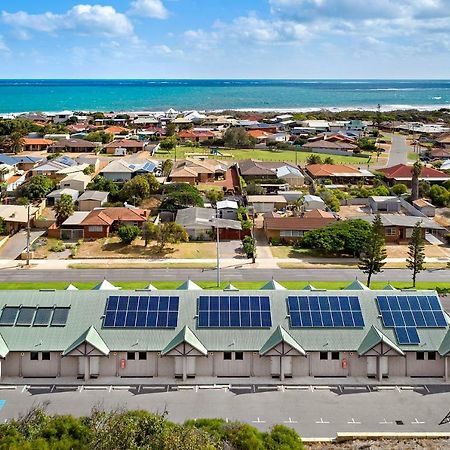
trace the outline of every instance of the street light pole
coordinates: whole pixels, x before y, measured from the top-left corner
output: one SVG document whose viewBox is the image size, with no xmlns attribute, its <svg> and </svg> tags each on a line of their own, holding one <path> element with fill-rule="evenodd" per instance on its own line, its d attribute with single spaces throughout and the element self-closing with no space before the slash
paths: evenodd
<svg viewBox="0 0 450 450">
<path fill-rule="evenodd" d="M 27 258 L 26 265 L 29 266 L 30 264 L 30 232 L 31 234 L 30 225 L 30 217 L 31 205 L 32 204 L 28 203 L 27 208 Z"/>
<path fill-rule="evenodd" d="M 220 285 L 220 251 L 219 253 L 220 247 L 220 239 L 219 235 L 220 231 L 219 224 L 219 211 L 216 205 L 216 243 L 217 263 L 217 286 L 219 289 Z"/>
</svg>

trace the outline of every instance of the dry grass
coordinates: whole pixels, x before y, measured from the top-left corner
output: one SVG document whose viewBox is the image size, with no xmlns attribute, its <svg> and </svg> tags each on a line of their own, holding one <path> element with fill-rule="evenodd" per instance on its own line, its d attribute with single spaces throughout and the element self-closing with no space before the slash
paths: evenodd
<svg viewBox="0 0 450 450">
<path fill-rule="evenodd" d="M 450 448 L 450 443 L 449 439 L 442 438 L 440 439 L 421 439 L 415 438 L 405 439 L 401 439 L 391 438 L 393 439 L 365 440 L 358 440 L 342 442 L 329 442 L 305 443 L 305 450 L 360 450 L 364 449 L 371 450 L 390 450 L 394 449 L 403 450 L 441 450 Z"/>
<path fill-rule="evenodd" d="M 70 264 L 68 267 L 72 269 L 86 269 L 90 270 L 95 269 L 112 269 L 110 268 L 119 269 L 211 269 L 215 268 L 215 264 L 195 263 L 196 262 L 188 263 L 169 263 L 119 263 L 115 264 L 99 263 L 78 263 Z"/>
</svg>

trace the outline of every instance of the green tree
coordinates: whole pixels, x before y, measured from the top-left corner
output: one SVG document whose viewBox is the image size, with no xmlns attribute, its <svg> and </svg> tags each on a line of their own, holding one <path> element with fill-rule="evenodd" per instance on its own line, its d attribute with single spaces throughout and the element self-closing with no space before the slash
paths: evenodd
<svg viewBox="0 0 450 450">
<path fill-rule="evenodd" d="M 334 161 L 332 157 L 331 156 L 327 156 L 326 158 L 325 156 L 324 163 L 324 164 L 328 164 L 333 165 L 334 163 Z"/>
<path fill-rule="evenodd" d="M 447 206 L 450 202 L 450 193 L 445 187 L 437 185 L 433 185 L 430 189 L 429 195 L 433 204 L 434 205 L 438 207 L 443 207 Z"/>
<path fill-rule="evenodd" d="M 146 239 L 153 240 L 157 242 L 158 246 L 158 252 L 162 254 L 168 244 L 175 244 L 181 242 L 188 242 L 189 238 L 188 234 L 183 226 L 174 222 L 169 222 L 167 223 L 162 223 L 158 224 L 148 223 L 146 225 L 146 229 L 145 233 Z"/>
<path fill-rule="evenodd" d="M 418 221 L 415 225 L 413 229 L 411 239 L 408 248 L 407 268 L 412 271 L 412 275 L 413 287 L 417 286 L 416 285 L 416 278 L 419 273 L 424 270 L 425 254 L 425 243 L 423 235 L 423 231 L 421 225 L 421 221 Z"/>
<path fill-rule="evenodd" d="M 91 164 L 83 170 L 83 173 L 86 175 L 90 175 L 94 173 L 95 171 L 95 166 Z"/>
<path fill-rule="evenodd" d="M 40 200 L 44 198 L 55 188 L 55 184 L 53 180 L 44 175 L 36 175 L 30 179 L 19 188 L 20 195 L 26 198 L 30 201 L 36 200 Z"/>
<path fill-rule="evenodd" d="M 255 263 L 256 255 L 256 243 L 253 237 L 249 236 L 246 236 L 242 241 L 243 246 L 243 250 L 247 257 L 247 258 L 251 258 Z"/>
<path fill-rule="evenodd" d="M 222 201 L 224 198 L 224 194 L 223 190 L 215 189 L 209 189 L 206 194 L 206 198 L 209 200 L 212 205 L 216 205 L 218 201 Z"/>
<path fill-rule="evenodd" d="M 412 172 L 411 189 L 411 201 L 417 200 L 419 197 L 419 180 L 422 170 L 423 166 L 422 165 L 419 161 L 416 161 L 413 166 Z"/>
<path fill-rule="evenodd" d="M 114 137 L 114 135 L 110 133 L 108 133 L 104 131 L 95 131 L 87 134 L 84 139 L 91 142 L 99 142 L 103 144 L 107 144 L 113 141 Z"/>
<path fill-rule="evenodd" d="M 4 236 L 5 235 L 7 234 L 7 231 L 5 219 L 2 217 L 0 217 L 0 235 Z"/>
<path fill-rule="evenodd" d="M 24 136 L 23 132 L 17 131 L 14 132 L 9 135 L 10 145 L 10 151 L 16 154 L 17 154 L 23 151 L 24 141 L 23 135 Z"/>
<path fill-rule="evenodd" d="M 408 189 L 406 185 L 401 183 L 398 183 L 394 185 L 391 190 L 393 194 L 399 196 L 407 193 Z"/>
<path fill-rule="evenodd" d="M 173 164 L 173 160 L 169 159 L 166 159 L 162 164 L 162 169 L 161 167 L 162 173 L 162 174 L 164 177 L 168 177 L 170 174 L 173 168 L 174 162 Z"/>
<path fill-rule="evenodd" d="M 227 129 L 224 135 L 224 140 L 225 146 L 232 148 L 254 148 L 256 141 L 248 135 L 245 129 L 241 127 L 231 127 Z"/>
<path fill-rule="evenodd" d="M 166 127 L 166 136 L 169 137 L 173 136 L 176 134 L 177 128 L 176 124 L 172 123 L 168 123 Z"/>
<path fill-rule="evenodd" d="M 177 146 L 177 138 L 174 136 L 169 136 L 160 142 L 160 149 L 166 152 L 170 152 L 175 150 Z"/>
<path fill-rule="evenodd" d="M 140 235 L 141 231 L 139 227 L 135 226 L 121 226 L 118 230 L 118 235 L 122 243 L 129 245 L 130 244 Z"/>
<path fill-rule="evenodd" d="M 387 255 L 385 245 L 385 235 L 383 226 L 380 215 L 377 215 L 372 223 L 371 232 L 360 256 L 359 269 L 368 275 L 367 286 L 370 287 L 372 275 L 376 274 L 381 272 L 383 267 L 386 263 L 386 259 Z"/>
<path fill-rule="evenodd" d="M 340 201 L 332 191 L 328 189 L 322 189 L 320 193 L 320 196 L 327 206 L 334 212 L 338 212 L 340 209 Z"/>
<path fill-rule="evenodd" d="M 98 175 L 88 184 L 87 189 L 92 190 L 104 192 L 109 192 L 112 198 L 110 200 L 112 201 L 118 197 L 119 191 L 119 186 L 115 182 L 100 175 Z"/>
<path fill-rule="evenodd" d="M 320 155 L 316 154 L 310 154 L 306 160 L 306 164 L 309 165 L 322 164 L 322 159 Z"/>
<path fill-rule="evenodd" d="M 58 202 L 57 201 L 54 207 L 55 214 L 56 220 L 56 225 L 59 226 L 66 220 L 73 215 L 74 211 L 74 207 L 73 198 L 69 195 L 63 194 Z"/>
<path fill-rule="evenodd" d="M 362 150 L 369 151 L 375 151 L 377 148 L 375 139 L 372 139 L 365 137 L 358 139 L 357 143 L 358 147 Z"/>
<path fill-rule="evenodd" d="M 298 434 L 294 430 L 283 425 L 275 425 L 269 433 L 264 433 L 264 437 L 263 437 L 266 450 L 304 450 L 303 442 Z"/>
<path fill-rule="evenodd" d="M 204 207 L 203 199 L 196 187 L 185 183 L 174 183 L 166 187 L 162 198 L 162 202 L 160 206 L 160 210 L 170 211 L 174 211 L 192 206 Z"/>
</svg>

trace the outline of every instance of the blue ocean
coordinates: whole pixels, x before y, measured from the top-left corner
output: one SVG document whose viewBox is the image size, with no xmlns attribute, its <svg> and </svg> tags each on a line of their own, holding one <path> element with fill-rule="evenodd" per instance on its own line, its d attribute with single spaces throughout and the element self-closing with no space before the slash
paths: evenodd
<svg viewBox="0 0 450 450">
<path fill-rule="evenodd" d="M 306 110 L 320 108 L 328 108 L 334 110 L 357 108 L 373 109 L 380 103 L 383 110 L 417 107 L 425 109 L 434 109 L 450 107 L 450 80 L 39 80 L 0 80 L 0 112 L 50 111 L 71 110 L 94 111 L 132 111 L 139 110 L 160 111 L 172 108 L 183 110 L 197 109 L 202 110 L 243 109 L 252 110 Z"/>
</svg>

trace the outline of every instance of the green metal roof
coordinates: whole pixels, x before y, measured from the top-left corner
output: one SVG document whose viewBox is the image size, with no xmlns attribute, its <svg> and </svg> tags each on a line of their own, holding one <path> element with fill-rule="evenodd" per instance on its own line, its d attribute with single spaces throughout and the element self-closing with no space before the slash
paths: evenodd
<svg viewBox="0 0 450 450">
<path fill-rule="evenodd" d="M 189 279 L 176 289 L 178 290 L 184 290 L 188 291 L 197 290 L 202 290 L 202 288 L 195 283 Z"/>
<path fill-rule="evenodd" d="M 5 358 L 9 352 L 9 348 L 1 335 L 0 333 L 0 358 Z"/>
<path fill-rule="evenodd" d="M 259 289 L 264 290 L 277 290 L 286 291 L 287 289 L 275 280 L 273 278 L 272 280 Z"/>
<path fill-rule="evenodd" d="M 449 329 L 442 342 L 438 350 L 438 351 L 441 356 L 445 356 L 450 354 L 450 329 Z"/>
<path fill-rule="evenodd" d="M 91 289 L 94 290 L 119 290 L 122 288 L 118 287 L 117 287 L 110 283 L 108 280 L 104 279 L 104 280 L 93 288 Z"/>
<path fill-rule="evenodd" d="M 312 285 L 313 284 L 308 283 L 303 289 L 303 290 L 308 291 L 314 291 L 319 290 Z"/>
<path fill-rule="evenodd" d="M 385 290 L 397 290 L 396 288 L 389 283 L 382 289 Z"/>
<path fill-rule="evenodd" d="M 402 356 L 405 353 L 392 341 L 373 325 L 361 343 L 358 349 L 358 354 L 361 356 L 365 354 L 377 345 L 382 342 L 389 346 Z"/>
<path fill-rule="evenodd" d="M 362 283 L 357 279 L 355 279 L 352 283 L 345 288 L 345 290 L 371 290 L 367 286 Z"/>
<path fill-rule="evenodd" d="M 201 353 L 206 356 L 208 352 L 204 346 L 188 326 L 185 326 L 168 344 L 162 351 L 160 355 L 164 355 L 175 349 L 179 344 L 186 343 L 197 350 Z"/>
<path fill-rule="evenodd" d="M 259 351 L 260 355 L 264 355 L 272 349 L 284 341 L 286 343 L 296 350 L 302 355 L 306 355 L 305 350 L 301 346 L 282 326 L 278 326 L 276 329 Z"/>
<path fill-rule="evenodd" d="M 108 347 L 99 334 L 95 328 L 92 326 L 76 340 L 63 352 L 63 356 L 68 354 L 75 349 L 84 343 L 88 343 L 106 356 L 111 352 Z"/>
<path fill-rule="evenodd" d="M 227 291 L 239 291 L 239 289 L 235 287 L 235 286 L 230 283 L 231 284 L 229 284 L 222 290 Z"/>
<path fill-rule="evenodd" d="M 150 283 L 145 287 L 145 290 L 150 291 L 157 291 L 158 289 Z"/>
</svg>

